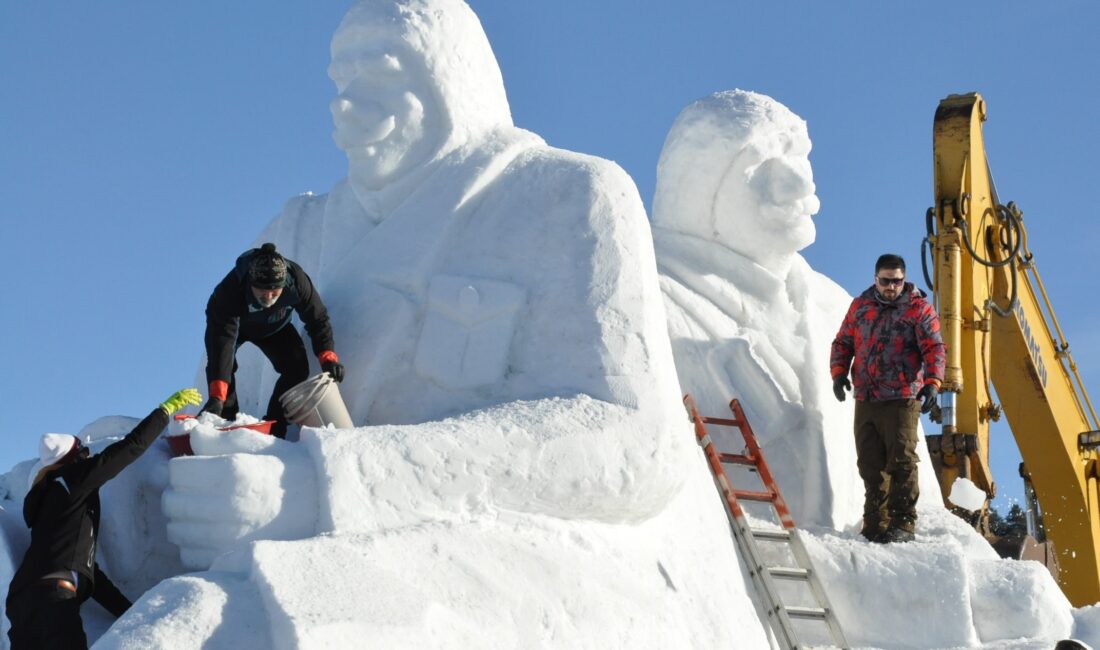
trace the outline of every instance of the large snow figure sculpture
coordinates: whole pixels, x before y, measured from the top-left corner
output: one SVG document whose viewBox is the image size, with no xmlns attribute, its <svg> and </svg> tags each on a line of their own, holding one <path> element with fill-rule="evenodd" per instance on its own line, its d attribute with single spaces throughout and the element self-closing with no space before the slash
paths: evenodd
<svg viewBox="0 0 1100 650">
<path fill-rule="evenodd" d="M 500 73 L 476 16 L 459 0 L 360 1 L 349 11 L 333 38 L 330 72 L 340 94 L 332 103 L 336 142 L 348 155 L 350 175 L 327 196 L 300 196 L 261 235 L 312 272 L 328 303 L 348 374 L 340 389 L 357 424 L 430 423 L 397 429 L 378 426 L 349 434 L 305 433 L 302 447 L 274 446 L 273 455 L 230 455 L 214 440 L 204 450 L 219 457 L 174 460 L 165 506 L 185 563 L 204 568 L 218 553 L 253 538 L 299 538 L 326 531 L 373 530 L 435 518 L 463 517 L 469 509 L 495 508 L 581 519 L 638 521 L 659 512 L 680 487 L 680 464 L 690 444 L 666 332 L 648 225 L 636 188 L 622 170 L 607 161 L 547 147 L 537 136 L 512 126 Z M 290 521 L 284 510 L 299 500 L 319 468 L 318 521 Z M 233 508 L 204 508 L 201 504 L 259 491 L 264 499 L 232 499 Z M 429 424 L 446 416 L 462 416 L 449 428 Z M 305 447 L 315 456 L 313 464 L 294 457 Z M 348 494 L 361 495 L 352 511 L 344 511 Z M 200 435 L 192 442 L 201 455 L 206 444 Z"/>
<path fill-rule="evenodd" d="M 332 104 L 337 143 L 348 155 L 350 174 L 327 195 L 296 198 L 261 236 L 310 270 L 326 298 L 347 371 L 341 390 L 360 429 L 345 431 L 305 429 L 298 445 L 239 432 L 223 436 L 196 428 L 190 441 L 198 456 L 172 460 L 163 504 L 183 561 L 222 586 L 225 568 L 259 586 L 275 643 L 286 647 L 349 643 L 364 637 L 381 645 L 481 647 L 730 645 L 734 634 L 755 646 L 768 643 L 743 586 L 726 522 L 680 402 L 648 224 L 637 189 L 623 171 L 608 161 L 547 147 L 537 136 L 512 126 L 500 73 L 477 19 L 461 0 L 368 0 L 352 7 L 333 38 L 330 73 L 340 93 Z M 143 610 L 116 627 L 116 642 L 132 633 L 151 640 L 139 623 L 156 614 Z M 147 600 L 153 608 L 159 594 L 191 587 L 168 580 Z M 333 606 L 331 594 L 351 586 L 346 605 Z"/>
<path fill-rule="evenodd" d="M 819 208 L 808 155 L 811 148 L 805 122 L 780 103 L 757 93 L 735 90 L 703 97 L 683 110 L 670 130 L 660 157 L 653 209 L 653 233 L 677 370 L 684 391 L 693 393 L 704 413 L 723 414 L 731 397 L 738 397 L 762 440 L 797 522 L 841 527 L 859 519 L 862 494 L 856 475 L 850 404 L 838 404 L 831 393 L 828 366 L 829 343 L 852 298 L 839 285 L 812 269 L 798 252 L 815 240 L 815 227 L 811 217 Z"/>
<path fill-rule="evenodd" d="M 475 16 L 458 3 L 366 2 L 353 6 L 333 38 L 330 74 L 340 94 L 331 102 L 336 142 L 349 159 L 349 176 L 325 196 L 306 195 L 292 202 L 259 239 L 270 240 L 314 274 L 328 303 L 349 377 L 340 388 L 357 424 L 416 423 L 510 400 L 582 393 L 624 406 L 642 403 L 646 393 L 676 392 L 670 381 L 640 381 L 643 374 L 661 378 L 665 358 L 646 344 L 655 335 L 660 306 L 637 301 L 649 288 L 633 269 L 648 263 L 651 245 L 637 221 L 644 216 L 631 181 L 616 165 L 548 147 L 535 134 L 513 127 L 498 66 Z"/>
</svg>

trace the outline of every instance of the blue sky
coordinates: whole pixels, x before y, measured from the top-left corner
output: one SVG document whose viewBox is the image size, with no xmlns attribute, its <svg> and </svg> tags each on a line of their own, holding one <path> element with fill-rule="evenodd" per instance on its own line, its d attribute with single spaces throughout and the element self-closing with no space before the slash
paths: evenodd
<svg viewBox="0 0 1100 650">
<path fill-rule="evenodd" d="M 303 191 L 326 192 L 347 168 L 332 140 L 328 104 L 335 91 L 325 74 L 329 38 L 350 2 L 65 3 L 47 1 L 0 3 L 0 245 L 7 270 L 0 336 L 6 342 L 0 417 L 0 470 L 32 454 L 42 431 L 74 432 L 101 415 L 143 415 L 174 390 L 192 384 L 202 354 L 203 308 L 213 286 L 288 198 Z M 1100 7 L 1090 2 L 757 2 L 682 0 L 675 2 L 473 0 L 503 71 L 515 123 L 540 134 L 552 145 L 611 158 L 632 174 L 648 207 L 652 198 L 656 161 L 668 128 L 683 106 L 711 92 L 739 87 L 771 95 L 808 120 L 820 209 L 817 242 L 803 252 L 812 265 L 855 294 L 870 283 L 873 260 L 884 250 L 902 253 L 917 274 L 924 211 L 932 201 L 931 124 L 937 102 L 949 93 L 980 91 L 988 101 L 987 144 L 1001 200 L 1014 199 L 1024 210 L 1032 249 L 1087 386 L 1100 392 L 1100 338 L 1089 261 L 1099 240 L 1092 192 L 1099 139 L 1096 29 Z M 994 471 L 1005 497 L 1020 497 L 1014 443 L 1006 427 L 993 432 Z"/>
</svg>

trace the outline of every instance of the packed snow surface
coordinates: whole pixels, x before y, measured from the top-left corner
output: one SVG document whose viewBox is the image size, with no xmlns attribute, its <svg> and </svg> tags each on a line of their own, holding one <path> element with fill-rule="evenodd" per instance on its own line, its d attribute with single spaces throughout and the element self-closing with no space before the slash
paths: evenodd
<svg viewBox="0 0 1100 650">
<path fill-rule="evenodd" d="M 311 274 L 329 307 L 346 378 L 339 388 L 357 428 L 304 428 L 288 442 L 243 429 L 220 431 L 225 422 L 209 415 L 170 425 L 170 435 L 188 434 L 195 456 L 172 458 L 163 440 L 104 488 L 99 563 L 137 603 L 117 622 L 89 602 L 82 611 L 96 648 L 321 647 L 773 647 L 772 636 L 681 402 L 682 391 L 695 393 L 705 414 L 724 416 L 729 398 L 740 397 L 792 508 L 848 639 L 859 648 L 1047 648 L 1074 633 L 1095 643 L 1100 631 L 1097 608 L 1071 609 L 1049 574 L 1036 563 L 1000 560 L 982 538 L 942 508 L 938 488 L 925 462 L 916 542 L 898 545 L 871 545 L 856 534 L 862 498 L 851 433 L 851 405 L 833 400 L 827 376 L 828 346 L 851 297 L 796 253 L 814 240 L 815 196 L 806 123 L 772 98 L 742 91 L 721 92 L 688 106 L 672 127 L 660 159 L 651 226 L 632 180 L 612 162 L 547 146 L 538 136 L 513 126 L 496 58 L 474 13 L 460 0 L 366 0 L 353 5 L 332 39 L 334 141 L 348 155 L 349 173 L 326 194 L 295 197 L 256 240 L 273 242 Z M 31 460 L 2 476 L 0 584 L 7 584 L 29 541 L 20 511 Z M 246 345 L 237 377 L 245 412 L 259 413 L 276 379 L 264 358 Z M 138 417 L 99 418 L 79 434 L 96 452 L 129 430 Z M 720 446 L 739 452 L 733 433 L 714 433 Z"/>
</svg>

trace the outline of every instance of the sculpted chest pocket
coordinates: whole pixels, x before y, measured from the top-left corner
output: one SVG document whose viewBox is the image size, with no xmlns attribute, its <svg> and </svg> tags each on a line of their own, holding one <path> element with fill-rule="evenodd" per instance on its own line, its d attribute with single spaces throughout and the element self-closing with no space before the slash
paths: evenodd
<svg viewBox="0 0 1100 650">
<path fill-rule="evenodd" d="M 495 383 L 505 375 L 518 313 L 525 302 L 524 288 L 507 282 L 448 275 L 438 275 L 432 278 L 429 288 L 426 314 L 417 344 L 414 365 L 417 373 L 446 388 L 457 389 L 471 388 Z"/>
</svg>

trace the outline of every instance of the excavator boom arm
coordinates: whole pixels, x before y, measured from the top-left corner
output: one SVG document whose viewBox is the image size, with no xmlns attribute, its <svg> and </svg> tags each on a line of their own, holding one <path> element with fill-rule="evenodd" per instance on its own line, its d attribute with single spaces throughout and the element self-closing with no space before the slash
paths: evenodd
<svg viewBox="0 0 1100 650">
<path fill-rule="evenodd" d="M 1096 446 L 1087 444 L 1086 432 L 1099 428 L 1065 342 L 1056 341 L 1052 332 L 1058 330 L 1041 286 L 1027 242 L 1022 215 L 1013 205 L 999 203 L 985 153 L 982 129 L 986 105 L 979 94 L 951 95 L 939 103 L 934 124 L 934 168 L 935 180 L 934 231 L 928 236 L 933 250 L 933 292 L 948 352 L 944 386 L 943 433 L 928 440 L 937 474 L 946 496 L 956 476 L 969 477 L 993 498 L 994 486 L 988 464 L 990 422 L 998 418 L 1002 408 L 994 400 L 993 387 L 1013 432 L 1043 513 L 1045 532 L 1058 551 L 1059 583 L 1075 607 L 1100 601 L 1100 517 Z"/>
</svg>

